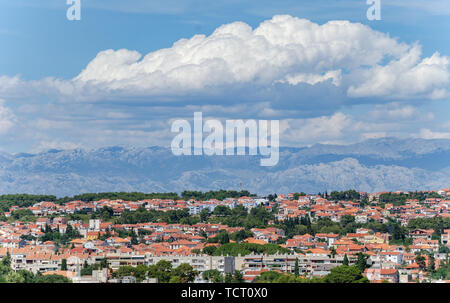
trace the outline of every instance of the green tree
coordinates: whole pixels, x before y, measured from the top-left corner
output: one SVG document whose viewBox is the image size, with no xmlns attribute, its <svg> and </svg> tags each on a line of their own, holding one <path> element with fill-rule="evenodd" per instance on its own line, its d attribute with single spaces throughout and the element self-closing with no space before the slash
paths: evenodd
<svg viewBox="0 0 450 303">
<path fill-rule="evenodd" d="M 224 280 L 224 278 L 220 271 L 214 269 L 212 270 L 207 270 L 202 273 L 202 279 L 205 280 L 211 281 L 215 283 L 222 283 Z"/>
<path fill-rule="evenodd" d="M 333 259 L 337 253 L 335 247 L 331 247 L 330 250 L 330 252 Z"/>
<path fill-rule="evenodd" d="M 208 219 L 210 215 L 210 212 L 208 208 L 203 208 L 201 212 L 200 213 L 200 218 L 201 222 L 207 222 Z"/>
<path fill-rule="evenodd" d="M 235 270 L 233 274 L 232 283 L 244 283 L 244 278 L 242 272 L 238 270 Z"/>
<path fill-rule="evenodd" d="M 275 244 L 266 244 L 262 245 L 260 244 L 241 242 L 243 243 L 228 243 L 221 246 L 216 249 L 212 254 L 216 256 L 227 255 L 231 256 L 246 255 L 253 253 L 257 253 L 259 254 L 263 253 L 267 254 L 284 253 L 288 254 L 293 252 L 288 249 Z"/>
<path fill-rule="evenodd" d="M 251 231 L 247 231 L 243 229 L 242 230 L 232 233 L 230 236 L 231 239 L 236 242 L 240 242 L 245 239 L 253 236 L 253 234 Z"/>
<path fill-rule="evenodd" d="M 425 270 L 426 266 L 425 257 L 421 255 L 417 255 L 415 259 L 416 263 L 418 264 L 421 269 Z"/>
<path fill-rule="evenodd" d="M 232 283 L 233 279 L 232 275 L 229 273 L 228 272 L 225 276 L 224 283 Z"/>
<path fill-rule="evenodd" d="M 277 196 L 276 192 L 275 194 L 269 194 L 267 197 L 267 199 L 271 202 L 275 201 L 277 197 Z"/>
<path fill-rule="evenodd" d="M 213 237 L 208 239 L 207 242 L 210 243 L 217 243 L 224 244 L 229 243 L 229 239 L 230 237 L 226 230 L 221 230 Z"/>
<path fill-rule="evenodd" d="M 66 271 L 67 269 L 67 261 L 64 257 L 61 262 L 61 270 Z"/>
<path fill-rule="evenodd" d="M 435 271 L 435 259 L 433 255 L 431 253 L 429 257 L 430 259 L 430 261 L 428 265 L 427 270 L 430 273 L 434 273 Z"/>
<path fill-rule="evenodd" d="M 139 242 L 135 233 L 133 232 L 131 236 L 131 245 L 135 245 L 139 244 Z"/>
<path fill-rule="evenodd" d="M 344 227 L 345 227 L 349 224 L 355 222 L 355 217 L 351 215 L 343 215 L 340 220 L 340 224 Z"/>
<path fill-rule="evenodd" d="M 324 277 L 324 282 L 329 283 L 365 283 L 369 282 L 367 278 L 363 277 L 361 272 L 358 267 L 354 266 L 341 265 L 331 269 L 330 273 Z"/>
<path fill-rule="evenodd" d="M 11 264 L 11 257 L 9 251 L 7 251 L 7 254 L 3 257 L 1 261 L 1 265 L 6 267 L 9 268 L 10 268 Z"/>
<path fill-rule="evenodd" d="M 347 255 L 348 254 L 344 254 L 343 264 L 344 266 L 348 266 L 349 265 L 349 261 Z"/>
<path fill-rule="evenodd" d="M 180 277 L 182 282 L 184 283 L 189 282 L 193 282 L 198 274 L 199 273 L 195 270 L 194 270 L 192 266 L 186 263 L 183 263 L 181 264 L 173 270 L 173 274 Z"/>
<path fill-rule="evenodd" d="M 28 209 L 20 209 L 16 211 L 13 211 L 11 214 L 11 218 L 12 218 L 16 221 L 34 222 L 36 219 L 33 213 Z"/>
<path fill-rule="evenodd" d="M 224 230 L 221 230 L 216 236 L 215 238 L 217 238 L 218 243 L 223 244 L 229 243 L 229 237 L 228 233 Z"/>
<path fill-rule="evenodd" d="M 70 282 L 72 281 L 65 277 L 60 275 L 53 274 L 51 275 L 39 275 L 35 276 L 34 283 L 72 283 Z"/>
<path fill-rule="evenodd" d="M 203 253 L 207 254 L 208 255 L 214 255 L 215 251 L 216 253 L 217 247 L 210 245 L 212 246 L 207 246 L 203 248 Z"/>
<path fill-rule="evenodd" d="M 183 281 L 181 277 L 179 276 L 171 276 L 169 282 L 167 283 L 183 283 Z"/>
<path fill-rule="evenodd" d="M 192 253 L 196 255 L 199 255 L 203 252 L 199 249 L 192 249 L 191 252 Z"/>
<path fill-rule="evenodd" d="M 214 208 L 213 214 L 220 217 L 224 217 L 229 216 L 231 215 L 231 211 L 229 207 L 223 205 L 219 205 Z"/>
<path fill-rule="evenodd" d="M 160 260 L 159 262 L 150 268 L 149 272 L 149 276 L 157 278 L 159 283 L 167 283 L 169 282 L 172 275 L 172 266 L 171 262 L 163 260 Z"/>
<path fill-rule="evenodd" d="M 358 257 L 356 265 L 362 273 L 367 267 L 367 260 L 368 256 L 360 252 L 357 256 Z"/>
<path fill-rule="evenodd" d="M 18 273 L 14 272 L 15 271 L 11 271 L 6 275 L 5 279 L 6 283 L 24 283 L 25 280 L 23 276 Z"/>
<path fill-rule="evenodd" d="M 106 257 L 104 258 L 102 258 L 100 262 L 100 266 L 102 269 L 105 268 L 109 268 L 108 261 Z"/>
<path fill-rule="evenodd" d="M 21 275 L 23 278 L 23 283 L 33 283 L 35 278 L 35 276 L 31 271 L 25 270 L 18 270 L 17 273 Z"/>
<path fill-rule="evenodd" d="M 283 273 L 278 272 L 274 271 L 266 271 L 268 272 L 263 272 L 256 278 L 256 282 L 259 283 L 275 283 L 282 275 L 283 277 Z"/>
</svg>

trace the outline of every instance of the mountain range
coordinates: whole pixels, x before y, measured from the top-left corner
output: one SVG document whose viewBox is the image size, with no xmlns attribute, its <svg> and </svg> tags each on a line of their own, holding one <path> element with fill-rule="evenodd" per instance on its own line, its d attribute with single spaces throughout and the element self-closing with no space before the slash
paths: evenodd
<svg viewBox="0 0 450 303">
<path fill-rule="evenodd" d="M 280 148 L 280 159 L 278 165 L 271 167 L 260 167 L 259 156 L 174 156 L 169 148 L 161 147 L 137 147 L 117 146 L 94 149 L 51 150 L 34 154 L 22 153 L 18 154 L 0 153 L 0 193 L 52 194 L 58 196 L 70 196 L 75 194 L 91 192 L 126 191 L 159 192 L 179 192 L 186 190 L 246 189 L 257 194 L 300 192 L 314 193 L 328 191 L 353 189 L 370 192 L 382 191 L 439 189 L 450 186 L 450 139 L 409 139 L 383 138 L 369 140 L 349 145 L 316 144 L 312 146 L 299 148 L 289 147 Z"/>
</svg>

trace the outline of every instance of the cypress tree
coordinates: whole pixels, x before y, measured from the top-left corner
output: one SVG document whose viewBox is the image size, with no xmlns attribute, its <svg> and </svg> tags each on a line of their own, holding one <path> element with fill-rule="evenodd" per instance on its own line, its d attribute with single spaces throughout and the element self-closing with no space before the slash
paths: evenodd
<svg viewBox="0 0 450 303">
<path fill-rule="evenodd" d="M 347 265 L 349 265 L 349 261 L 347 256 L 345 253 L 343 261 L 343 265 L 349 266 Z"/>
</svg>

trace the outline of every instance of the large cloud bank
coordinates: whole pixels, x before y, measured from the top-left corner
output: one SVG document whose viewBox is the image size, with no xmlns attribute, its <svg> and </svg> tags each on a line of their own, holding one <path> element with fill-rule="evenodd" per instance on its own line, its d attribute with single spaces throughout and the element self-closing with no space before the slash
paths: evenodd
<svg viewBox="0 0 450 303">
<path fill-rule="evenodd" d="M 242 22 L 236 22 L 219 27 L 210 36 L 200 35 L 177 41 L 172 47 L 152 52 L 142 57 L 138 52 L 124 49 L 118 50 L 107 50 L 100 52 L 74 80 L 106 90 L 115 90 L 160 95 L 185 93 L 232 86 L 270 86 L 276 83 L 288 83 L 295 86 L 302 82 L 311 85 L 327 81 L 336 86 L 343 85 L 349 97 L 390 97 L 394 91 L 397 97 L 427 96 L 431 98 L 444 97 L 447 93 L 446 88 L 450 82 L 449 59 L 437 53 L 428 58 L 421 59 L 421 50 L 419 44 L 409 45 L 401 43 L 385 34 L 374 30 L 367 26 L 347 21 L 331 21 L 323 25 L 319 25 L 308 20 L 284 15 L 279 15 L 262 23 L 254 29 Z"/>
<path fill-rule="evenodd" d="M 136 51 L 124 49 L 100 51 L 79 75 L 70 80 L 48 79 L 26 82 L 19 78 L 0 77 L 0 93 L 4 96 L 15 96 L 19 90 L 21 95 L 27 91 L 46 93 L 56 92 L 61 96 L 92 100 L 125 96 L 159 97 L 159 100 L 177 100 L 191 96 L 220 96 L 232 92 L 237 98 L 245 96 L 248 100 L 265 101 L 302 99 L 301 94 L 310 98 L 319 95 L 315 86 L 322 94 L 340 101 L 357 98 L 364 99 L 370 98 L 401 99 L 420 98 L 437 99 L 447 97 L 450 80 L 449 58 L 436 53 L 423 59 L 420 44 L 409 45 L 398 41 L 387 34 L 376 31 L 364 25 L 347 21 L 330 21 L 322 25 L 287 15 L 277 15 L 253 29 L 246 23 L 236 22 L 220 26 L 210 36 L 196 35 L 189 39 L 182 39 L 174 43 L 172 47 L 151 52 L 144 56 Z"/>
</svg>

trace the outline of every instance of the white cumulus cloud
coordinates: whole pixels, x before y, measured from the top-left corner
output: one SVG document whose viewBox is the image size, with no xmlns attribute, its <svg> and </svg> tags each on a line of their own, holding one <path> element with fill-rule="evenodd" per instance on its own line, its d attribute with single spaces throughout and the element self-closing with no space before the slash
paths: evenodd
<svg viewBox="0 0 450 303">
<path fill-rule="evenodd" d="M 4 105 L 4 100 L 0 99 L 0 134 L 4 134 L 8 132 L 9 129 L 13 127 L 16 121 L 17 120 L 15 115 L 13 114 L 11 110 Z"/>
<path fill-rule="evenodd" d="M 436 53 L 429 57 L 420 60 L 421 53 L 421 49 L 418 45 L 414 45 L 409 51 L 397 60 L 393 60 L 386 65 L 377 65 L 369 69 L 362 71 L 360 76 L 363 81 L 359 84 L 350 86 L 348 90 L 348 94 L 353 97 L 377 97 L 390 96 L 395 98 L 426 97 L 430 99 L 438 99 L 446 97 L 449 93 L 446 89 L 450 83 L 449 58 Z"/>
<path fill-rule="evenodd" d="M 196 35 L 190 38 L 177 40 L 171 47 L 154 51 L 144 55 L 136 51 L 126 49 L 114 50 L 110 49 L 99 52 L 76 77 L 70 80 L 47 78 L 41 80 L 25 81 L 17 77 L 0 76 L 0 97 L 32 96 L 38 94 L 56 94 L 60 100 L 84 100 L 91 101 L 143 96 L 144 102 L 173 100 L 187 102 L 186 95 L 198 101 L 201 96 L 216 96 L 221 103 L 225 98 L 251 102 L 255 100 L 276 103 L 290 102 L 291 106 L 308 104 L 303 98 L 335 98 L 331 102 L 336 108 L 353 98 L 376 97 L 362 102 L 377 102 L 378 98 L 393 99 L 417 98 L 440 99 L 447 97 L 450 78 L 449 58 L 436 53 L 430 57 L 422 58 L 421 46 L 417 44 L 409 45 L 365 25 L 348 21 L 330 21 L 321 25 L 308 20 L 286 15 L 277 15 L 254 28 L 243 22 L 235 22 L 220 26 L 210 35 Z M 203 103 L 211 102 L 211 98 L 204 98 Z"/>
<path fill-rule="evenodd" d="M 331 21 L 323 25 L 319 25 L 308 20 L 285 15 L 278 15 L 264 22 L 254 29 L 242 22 L 236 22 L 219 27 L 209 36 L 197 35 L 189 39 L 182 39 L 174 43 L 172 47 L 156 51 L 143 56 L 138 52 L 124 49 L 118 50 L 106 50 L 99 53 L 74 80 L 114 90 L 137 90 L 149 93 L 180 92 L 193 91 L 217 86 L 246 84 L 251 83 L 269 85 L 281 80 L 286 80 L 293 85 L 301 82 L 313 84 L 329 79 L 333 79 L 333 84 L 339 85 L 341 78 L 340 69 L 353 69 L 362 66 L 373 66 L 387 57 L 400 58 L 406 54 L 409 46 L 389 37 L 389 35 L 375 31 L 364 25 L 347 21 Z"/>
</svg>

